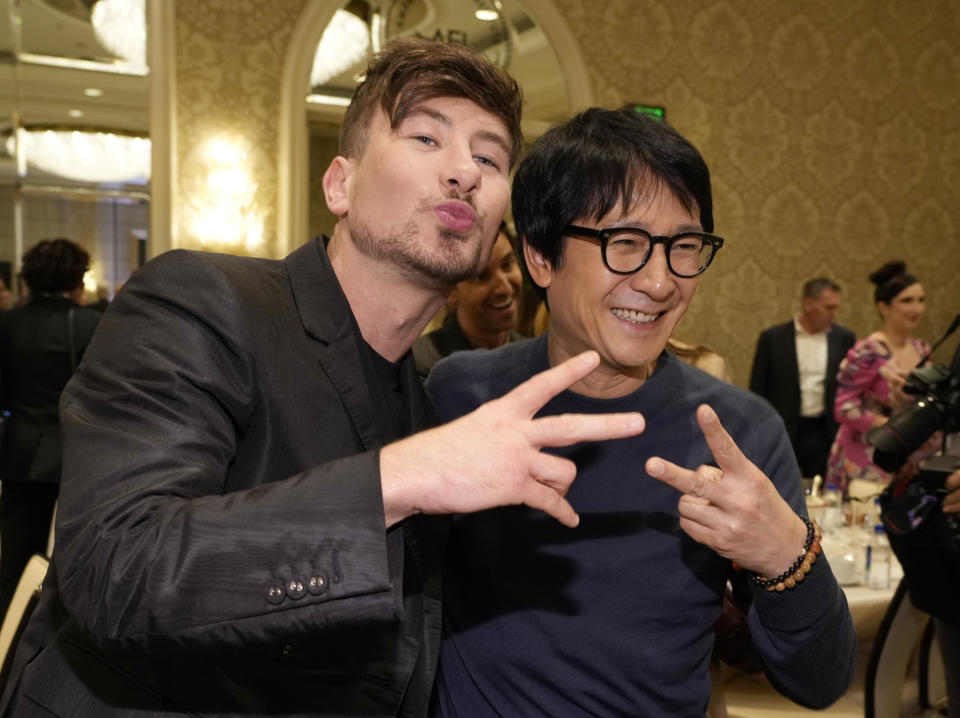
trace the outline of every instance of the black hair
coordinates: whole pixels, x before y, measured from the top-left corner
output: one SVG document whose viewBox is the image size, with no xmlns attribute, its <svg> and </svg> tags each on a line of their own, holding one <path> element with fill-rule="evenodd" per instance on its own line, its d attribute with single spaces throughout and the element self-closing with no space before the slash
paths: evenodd
<svg viewBox="0 0 960 718">
<path fill-rule="evenodd" d="M 52 294 L 73 291 L 82 285 L 84 274 L 89 266 L 89 254 L 77 244 L 65 238 L 56 238 L 42 241 L 23 254 L 21 274 L 28 287 L 31 294 Z"/>
<path fill-rule="evenodd" d="M 875 302 L 882 302 L 888 304 L 903 290 L 919 281 L 915 276 L 906 272 L 906 265 L 904 261 L 894 260 L 887 263 L 869 275 L 869 280 L 876 285 L 874 296 Z"/>
<path fill-rule="evenodd" d="M 518 167 L 513 183 L 512 196 L 513 216 L 518 238 L 518 255 L 525 270 L 524 244 L 528 244 L 558 269 L 563 263 L 563 232 L 570 223 L 586 218 L 600 219 L 620 203 L 628 210 L 641 198 L 661 189 L 669 189 L 687 211 L 697 215 L 704 232 L 712 232 L 714 224 L 709 170 L 698 150 L 667 123 L 631 109 L 614 110 L 591 108 L 580 113 L 565 124 L 551 129 L 538 139 Z"/>
</svg>

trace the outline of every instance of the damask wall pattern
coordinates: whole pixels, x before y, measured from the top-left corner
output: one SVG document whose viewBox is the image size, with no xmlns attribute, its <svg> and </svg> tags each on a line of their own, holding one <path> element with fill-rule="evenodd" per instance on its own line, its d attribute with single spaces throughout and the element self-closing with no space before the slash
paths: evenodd
<svg viewBox="0 0 960 718">
<path fill-rule="evenodd" d="M 614 107 L 630 102 L 664 105 L 670 122 L 698 145 L 711 168 L 714 183 L 716 232 L 728 240 L 699 289 L 678 335 L 710 346 L 727 358 L 737 384 L 746 385 L 757 334 L 768 325 L 789 319 L 797 309 L 802 281 L 824 274 L 843 286 L 840 321 L 862 336 L 879 326 L 868 273 L 890 258 L 903 258 L 925 286 L 928 309 L 918 333 L 931 341 L 939 337 L 960 309 L 960 196 L 960 4 L 949 0 L 817 0 L 771 3 L 748 0 L 554 0 L 580 44 L 599 105 Z"/>
<path fill-rule="evenodd" d="M 598 104 L 612 108 L 633 100 L 667 107 L 667 119 L 699 146 L 711 168 L 714 182 L 716 231 L 728 241 L 702 283 L 678 335 L 710 346 L 727 358 L 737 384 L 746 385 L 756 336 L 764 327 L 788 319 L 798 306 L 800 286 L 808 278 L 826 274 L 842 284 L 844 303 L 839 320 L 862 336 L 879 325 L 867 275 L 885 260 L 902 257 L 925 284 L 929 308 L 918 334 L 933 341 L 960 309 L 958 245 L 960 166 L 960 4 L 952 0 L 813 0 L 766 3 L 746 0 L 552 0 L 580 45 Z M 268 213 L 266 254 L 276 255 L 277 106 L 285 47 L 305 0 L 213 0 L 177 3 L 177 217 L 189 203 L 202 164 L 196 150 L 211 127 L 233 128 L 248 138 L 261 203 Z M 311 229 L 325 229 L 330 218 L 311 210 Z M 315 165 L 331 150 L 313 141 Z M 310 193 L 311 206 L 323 203 L 316 183 Z"/>
<path fill-rule="evenodd" d="M 250 253 L 276 257 L 276 238 L 279 136 L 278 122 L 282 71 L 288 43 L 306 0 L 206 0 L 199 2 L 180 0 L 176 6 L 176 103 L 176 185 L 174 191 L 175 231 L 182 243 L 199 244 L 190 222 L 198 202 L 209 194 L 206 187 L 209 165 L 206 149 L 209 141 L 219 137 L 233 142 L 240 151 L 255 188 L 249 198 L 249 206 L 236 206 L 236 212 L 246 212 L 262 220 L 264 243 Z M 242 248 L 217 245 L 215 241 L 203 244 L 204 248 L 242 253 Z"/>
</svg>

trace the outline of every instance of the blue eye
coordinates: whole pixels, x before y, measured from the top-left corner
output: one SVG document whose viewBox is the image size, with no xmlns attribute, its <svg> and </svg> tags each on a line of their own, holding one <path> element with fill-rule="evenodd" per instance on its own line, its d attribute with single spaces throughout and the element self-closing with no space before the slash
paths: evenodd
<svg viewBox="0 0 960 718">
<path fill-rule="evenodd" d="M 491 159 L 484 156 L 478 155 L 474 157 L 479 163 L 487 165 L 492 167 L 495 169 L 499 169 L 499 165 Z"/>
</svg>

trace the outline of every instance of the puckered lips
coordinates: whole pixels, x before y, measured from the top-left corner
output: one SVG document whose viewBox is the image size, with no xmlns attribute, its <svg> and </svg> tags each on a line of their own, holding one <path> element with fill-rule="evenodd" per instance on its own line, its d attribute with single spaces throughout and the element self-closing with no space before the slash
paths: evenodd
<svg viewBox="0 0 960 718">
<path fill-rule="evenodd" d="M 435 215 L 444 227 L 457 232 L 465 232 L 471 229 L 474 225 L 476 221 L 476 213 L 472 207 L 467 203 L 461 201 L 452 200 L 446 201 L 434 206 L 433 210 Z"/>
</svg>

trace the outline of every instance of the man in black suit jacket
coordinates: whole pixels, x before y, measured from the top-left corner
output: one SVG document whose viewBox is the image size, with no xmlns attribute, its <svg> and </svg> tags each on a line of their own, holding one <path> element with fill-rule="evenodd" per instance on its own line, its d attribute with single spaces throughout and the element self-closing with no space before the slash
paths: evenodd
<svg viewBox="0 0 960 718">
<path fill-rule="evenodd" d="M 834 414 L 834 402 L 837 386 L 836 376 L 840 363 L 856 340 L 853 331 L 833 323 L 839 308 L 839 286 L 827 278 L 817 278 L 807 282 L 803 287 L 801 311 L 794 320 L 764 330 L 759 336 L 750 378 L 750 390 L 766 398 L 782 417 L 793 446 L 803 476 L 824 475 L 830 448 L 838 429 Z"/>
<path fill-rule="evenodd" d="M 175 251 L 147 263 L 115 299 L 62 403 L 65 466 L 54 556 L 39 604 L 21 641 L 6 696 L 6 716 L 28 716 L 425 716 L 440 640 L 440 554 L 444 515 L 524 502 L 574 526 L 579 519 L 563 497 L 576 472 L 572 463 L 538 452 L 545 446 L 637 434 L 643 423 L 636 415 L 571 417 L 568 423 L 531 419 L 543 402 L 596 367 L 597 355 L 579 356 L 456 422 L 424 431 L 433 421 L 409 349 L 454 283 L 473 274 L 486 261 L 508 201 L 508 174 L 521 149 L 519 91 L 509 76 L 464 47 L 411 39 L 392 45 L 374 59 L 345 116 L 338 155 L 323 176 L 325 199 L 339 219 L 332 237 L 315 239 L 281 261 Z"/>
</svg>

